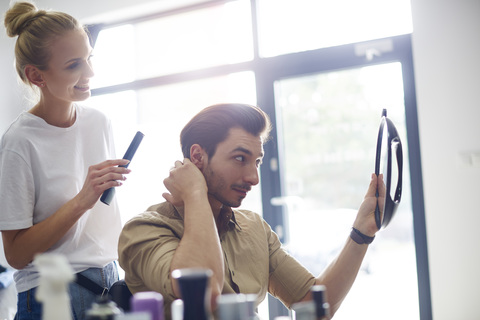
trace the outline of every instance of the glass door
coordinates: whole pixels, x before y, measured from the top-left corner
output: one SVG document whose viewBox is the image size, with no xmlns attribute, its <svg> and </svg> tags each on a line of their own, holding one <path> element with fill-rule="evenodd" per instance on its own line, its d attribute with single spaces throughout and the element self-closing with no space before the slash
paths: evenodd
<svg viewBox="0 0 480 320">
<path fill-rule="evenodd" d="M 279 139 L 279 151 L 283 196 L 271 199 L 272 205 L 283 206 L 287 235 L 284 241 L 289 252 L 316 275 L 320 274 L 342 247 L 348 236 L 358 208 L 368 187 L 370 176 L 374 171 L 376 139 L 383 108 L 387 109 L 388 116 L 396 125 L 404 146 L 404 185 L 402 201 L 394 218 L 388 227 L 378 233 L 376 239 L 370 247 L 356 281 L 342 306 L 335 316 L 336 320 L 357 318 L 359 314 L 368 315 L 368 319 L 419 319 L 419 310 L 416 263 L 406 129 L 402 67 L 400 62 L 388 63 L 292 77 L 276 81 L 274 85 L 276 122 Z"/>
</svg>

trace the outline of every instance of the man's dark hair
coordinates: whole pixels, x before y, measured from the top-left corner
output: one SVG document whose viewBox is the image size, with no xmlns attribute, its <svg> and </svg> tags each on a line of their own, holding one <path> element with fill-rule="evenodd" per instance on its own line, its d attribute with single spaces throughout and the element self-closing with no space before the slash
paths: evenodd
<svg viewBox="0 0 480 320">
<path fill-rule="evenodd" d="M 190 158 L 190 149 L 193 144 L 199 144 L 206 152 L 210 159 L 215 153 L 217 145 L 226 139 L 230 129 L 237 127 L 241 128 L 255 136 L 261 137 L 264 144 L 268 140 L 271 129 L 271 123 L 267 114 L 258 107 L 245 104 L 236 104 L 231 103 L 227 104 L 219 104 L 210 106 L 202 110 L 189 121 L 183 129 L 180 136 L 182 151 L 185 158 Z"/>
</svg>

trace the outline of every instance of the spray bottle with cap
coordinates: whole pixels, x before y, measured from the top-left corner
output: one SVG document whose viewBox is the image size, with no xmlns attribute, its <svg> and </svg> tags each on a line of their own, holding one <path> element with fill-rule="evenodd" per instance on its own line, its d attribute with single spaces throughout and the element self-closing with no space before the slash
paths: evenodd
<svg viewBox="0 0 480 320">
<path fill-rule="evenodd" d="M 33 263 L 39 270 L 40 280 L 36 295 L 37 300 L 43 303 L 42 315 L 42 319 L 55 320 L 72 320 L 72 316 L 71 305 L 68 292 L 68 286 L 70 282 L 74 280 L 74 273 L 65 256 L 51 253 L 43 253 L 35 256 Z"/>
</svg>

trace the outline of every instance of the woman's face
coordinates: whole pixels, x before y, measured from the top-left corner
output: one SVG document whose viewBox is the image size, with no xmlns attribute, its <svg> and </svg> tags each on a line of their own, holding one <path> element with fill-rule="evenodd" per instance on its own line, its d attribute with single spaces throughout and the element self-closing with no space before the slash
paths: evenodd
<svg viewBox="0 0 480 320">
<path fill-rule="evenodd" d="M 82 101 L 90 97 L 90 93 L 89 80 L 94 74 L 91 63 L 92 49 L 87 34 L 82 30 L 73 30 L 68 32 L 54 41 L 51 47 L 51 58 L 48 64 L 48 70 L 43 71 L 45 86 L 42 91 L 44 98 L 54 100 L 67 102 L 78 101 Z"/>
</svg>

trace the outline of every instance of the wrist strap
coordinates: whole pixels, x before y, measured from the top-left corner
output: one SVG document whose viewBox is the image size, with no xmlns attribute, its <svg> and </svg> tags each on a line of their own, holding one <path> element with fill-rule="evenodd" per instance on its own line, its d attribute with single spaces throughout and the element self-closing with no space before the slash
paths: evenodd
<svg viewBox="0 0 480 320">
<path fill-rule="evenodd" d="M 357 229 L 353 227 L 352 228 L 352 232 L 351 230 L 350 236 L 354 242 L 355 241 L 358 244 L 368 244 L 372 243 L 375 237 L 376 236 L 370 237 L 362 233 Z"/>
</svg>

